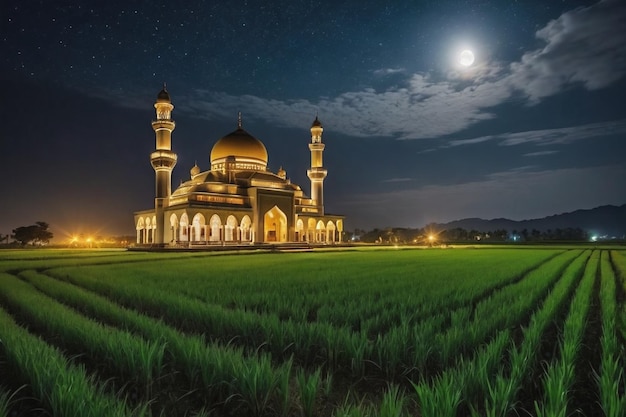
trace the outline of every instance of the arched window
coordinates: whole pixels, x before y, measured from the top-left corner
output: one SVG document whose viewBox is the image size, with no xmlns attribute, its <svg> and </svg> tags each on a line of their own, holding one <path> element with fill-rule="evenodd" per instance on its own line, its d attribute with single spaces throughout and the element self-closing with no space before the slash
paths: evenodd
<svg viewBox="0 0 626 417">
<path fill-rule="evenodd" d="M 220 217 L 216 214 L 214 214 L 211 218 L 209 223 L 210 227 L 210 236 L 209 240 L 212 242 L 217 242 L 222 240 L 221 231 L 222 223 Z"/>
<path fill-rule="evenodd" d="M 316 230 L 315 232 L 316 227 L 316 223 L 314 218 L 309 218 L 307 224 L 307 229 L 306 233 L 307 237 L 306 240 L 310 242 L 315 242 Z"/>
<path fill-rule="evenodd" d="M 206 224 L 205 217 L 200 213 L 196 213 L 198 214 L 194 215 L 192 223 L 190 241 L 206 241 L 205 234 L 205 229 L 206 231 L 205 224 Z"/>
<path fill-rule="evenodd" d="M 296 241 L 303 241 L 305 240 L 304 229 L 304 223 L 302 219 L 298 219 L 296 223 Z"/>
<path fill-rule="evenodd" d="M 334 223 L 332 221 L 328 221 L 328 222 L 326 226 L 327 233 L 326 240 L 328 242 L 335 242 L 335 232 L 336 228 Z"/>
<path fill-rule="evenodd" d="M 137 236 L 136 241 L 137 244 L 141 244 L 145 243 L 145 236 L 144 232 L 145 228 L 144 218 L 140 217 L 137 222 L 136 228 L 137 232 Z"/>
<path fill-rule="evenodd" d="M 178 218 L 176 214 L 172 214 L 170 217 L 170 241 L 173 241 L 177 240 L 177 233 L 179 225 Z"/>
<path fill-rule="evenodd" d="M 180 228 L 179 239 L 181 241 L 188 242 L 189 240 L 188 232 L 189 226 L 189 220 L 186 212 L 181 215 L 179 226 L 180 224 Z"/>
<path fill-rule="evenodd" d="M 241 231 L 241 240 L 246 242 L 250 242 L 252 240 L 251 229 L 251 221 L 249 216 L 247 215 L 246 215 L 242 218 L 240 227 Z"/>
<path fill-rule="evenodd" d="M 323 222 L 324 221 L 319 220 L 317 223 L 316 228 L 316 234 L 315 241 L 318 242 L 325 242 L 326 238 L 326 233 L 325 226 Z"/>
<path fill-rule="evenodd" d="M 227 241 L 239 240 L 235 233 L 237 228 L 237 222 L 236 218 L 232 215 L 230 215 L 227 219 L 225 227 L 225 236 L 224 240 Z"/>
<path fill-rule="evenodd" d="M 149 217 L 147 217 L 145 221 L 145 226 L 146 224 L 145 231 L 145 235 L 144 242 L 147 243 L 152 243 L 152 233 L 151 218 Z"/>
</svg>

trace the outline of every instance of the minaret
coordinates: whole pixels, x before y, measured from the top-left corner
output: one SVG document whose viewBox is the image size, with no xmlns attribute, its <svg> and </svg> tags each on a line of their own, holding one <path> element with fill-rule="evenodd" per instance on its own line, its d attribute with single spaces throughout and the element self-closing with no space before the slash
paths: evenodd
<svg viewBox="0 0 626 417">
<path fill-rule="evenodd" d="M 152 127 L 155 132 L 156 140 L 156 149 L 150 156 L 152 167 L 154 168 L 156 176 L 155 182 L 156 186 L 155 206 L 156 224 L 156 229 L 153 243 L 160 244 L 165 244 L 165 239 L 164 232 L 165 228 L 164 209 L 168 204 L 168 200 L 171 194 L 171 177 L 172 171 L 177 161 L 177 156 L 171 149 L 171 136 L 172 132 L 175 128 L 175 123 L 171 118 L 171 112 L 174 107 L 164 84 L 163 88 L 159 93 L 154 106 L 156 110 L 156 120 L 152 121 Z"/>
<path fill-rule="evenodd" d="M 323 127 L 317 116 L 310 129 L 311 133 L 311 143 L 308 145 L 311 152 L 311 168 L 307 171 L 307 175 L 311 181 L 311 197 L 315 204 L 319 209 L 319 213 L 323 215 L 324 213 L 323 196 L 323 182 L 327 174 L 327 170 L 323 166 L 323 153 L 325 146 L 322 142 L 322 137 Z"/>
</svg>

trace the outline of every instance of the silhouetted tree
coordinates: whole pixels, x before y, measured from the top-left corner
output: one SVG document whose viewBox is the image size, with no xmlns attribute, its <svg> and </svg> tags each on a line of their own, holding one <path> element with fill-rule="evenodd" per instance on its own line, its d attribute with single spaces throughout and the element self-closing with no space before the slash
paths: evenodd
<svg viewBox="0 0 626 417">
<path fill-rule="evenodd" d="M 47 244 L 53 237 L 53 233 L 48 230 L 49 225 L 45 222 L 38 221 L 34 225 L 18 227 L 12 231 L 12 238 L 22 245 L 33 244 L 33 245 L 40 244 Z"/>
</svg>

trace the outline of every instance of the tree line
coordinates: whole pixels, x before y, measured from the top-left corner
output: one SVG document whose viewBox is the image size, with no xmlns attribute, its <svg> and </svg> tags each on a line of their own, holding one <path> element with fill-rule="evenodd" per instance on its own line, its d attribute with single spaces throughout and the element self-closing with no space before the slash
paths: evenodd
<svg viewBox="0 0 626 417">
<path fill-rule="evenodd" d="M 457 228 L 438 230 L 433 226 L 427 226 L 423 228 L 395 228 L 375 229 L 368 231 L 356 229 L 353 236 L 353 240 L 369 243 L 404 244 L 427 244 L 483 241 L 488 242 L 514 242 L 569 241 L 588 241 L 590 236 L 587 232 L 580 228 L 559 228 L 542 230 L 534 229 L 525 229 L 508 231 L 504 229 L 498 229 L 491 231 L 482 231 Z"/>
</svg>

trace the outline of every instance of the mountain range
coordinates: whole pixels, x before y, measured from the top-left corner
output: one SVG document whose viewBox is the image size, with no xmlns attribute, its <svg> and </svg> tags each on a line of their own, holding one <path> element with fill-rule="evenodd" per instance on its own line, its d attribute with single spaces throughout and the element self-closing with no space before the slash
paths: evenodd
<svg viewBox="0 0 626 417">
<path fill-rule="evenodd" d="M 503 229 L 509 232 L 535 229 L 541 231 L 572 228 L 580 228 L 592 236 L 602 236 L 606 238 L 617 238 L 622 239 L 626 238 L 626 204 L 618 206 L 606 205 L 590 209 L 583 209 L 541 218 L 518 221 L 502 218 L 487 220 L 479 218 L 468 218 L 445 223 L 441 223 L 434 225 L 441 230 L 459 228 L 484 232 Z"/>
</svg>

